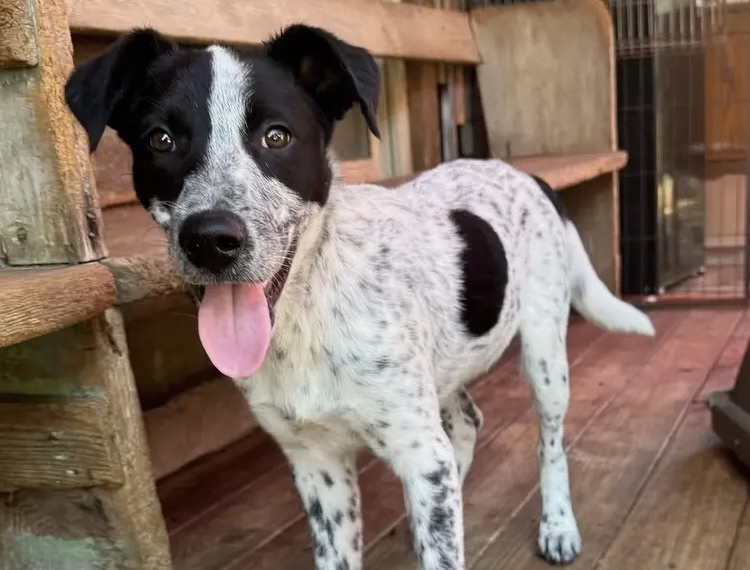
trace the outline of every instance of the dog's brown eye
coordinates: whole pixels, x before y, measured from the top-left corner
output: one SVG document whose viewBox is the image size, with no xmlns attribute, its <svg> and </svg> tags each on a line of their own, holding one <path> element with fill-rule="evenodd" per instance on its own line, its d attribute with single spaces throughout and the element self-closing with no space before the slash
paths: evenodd
<svg viewBox="0 0 750 570">
<path fill-rule="evenodd" d="M 171 136 L 166 131 L 159 129 L 152 131 L 149 137 L 149 143 L 152 149 L 161 153 L 172 152 L 175 148 L 175 143 Z"/>
<path fill-rule="evenodd" d="M 275 149 L 280 149 L 286 147 L 291 141 L 291 135 L 288 130 L 281 127 L 271 127 L 265 134 L 262 141 L 262 145 L 264 148 Z"/>
</svg>

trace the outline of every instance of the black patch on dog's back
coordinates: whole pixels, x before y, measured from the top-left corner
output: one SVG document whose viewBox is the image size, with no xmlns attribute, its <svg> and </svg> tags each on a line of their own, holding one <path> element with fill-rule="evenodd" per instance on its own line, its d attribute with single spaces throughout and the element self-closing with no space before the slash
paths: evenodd
<svg viewBox="0 0 750 570">
<path fill-rule="evenodd" d="M 508 278 L 507 258 L 502 243 L 490 224 L 480 217 L 466 210 L 454 210 L 449 214 L 464 243 L 464 247 L 461 258 L 463 276 L 462 319 L 468 331 L 476 337 L 487 333 L 497 324 L 503 304 Z"/>
<path fill-rule="evenodd" d="M 546 181 L 534 175 L 530 175 L 538 185 L 551 202 L 561 219 L 566 220 L 568 217 L 564 204 L 559 196 Z"/>
</svg>

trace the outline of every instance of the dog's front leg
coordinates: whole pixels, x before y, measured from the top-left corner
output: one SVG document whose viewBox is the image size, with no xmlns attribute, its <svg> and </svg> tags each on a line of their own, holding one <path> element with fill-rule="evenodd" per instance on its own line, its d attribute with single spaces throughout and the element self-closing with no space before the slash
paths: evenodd
<svg viewBox="0 0 750 570">
<path fill-rule="evenodd" d="M 453 447 L 441 425 L 440 414 L 436 402 L 433 410 L 427 411 L 428 403 L 410 410 L 403 410 L 366 428 L 364 436 L 371 448 L 390 465 L 402 481 L 416 551 L 419 557 L 422 570 L 462 570 L 464 566 L 463 520 L 461 488 Z M 398 410 L 395 405 L 390 409 Z"/>
<path fill-rule="evenodd" d="M 288 449 L 284 450 L 292 468 L 295 484 L 302 500 L 309 524 L 317 570 L 360 570 L 362 566 L 362 528 L 359 493 L 356 469 L 356 457 L 354 453 L 344 453 L 328 449 L 322 446 Z"/>
</svg>

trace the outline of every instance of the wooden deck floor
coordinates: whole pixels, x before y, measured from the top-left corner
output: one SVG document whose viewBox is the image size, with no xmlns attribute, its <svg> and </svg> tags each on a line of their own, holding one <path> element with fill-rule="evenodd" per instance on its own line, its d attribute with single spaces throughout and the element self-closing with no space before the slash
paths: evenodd
<svg viewBox="0 0 750 570">
<path fill-rule="evenodd" d="M 750 314 L 736 309 L 655 310 L 651 313 L 659 335 L 655 340 L 604 333 L 578 320 L 569 329 L 572 399 L 566 425 L 573 500 L 584 542 L 582 557 L 570 568 L 616 570 L 747 570 L 750 566 L 750 516 L 748 475 L 720 447 L 710 428 L 705 399 L 711 391 L 730 387 L 750 333 Z M 264 435 L 256 434 L 197 466 L 180 472 L 161 484 L 160 492 L 172 539 L 176 570 L 307 570 L 313 567 L 306 526 L 288 469 L 277 449 Z M 535 534 L 540 511 L 535 450 L 536 426 L 528 390 L 519 377 L 516 348 L 507 354 L 494 372 L 474 383 L 472 390 L 486 418 L 465 492 L 467 566 L 479 570 L 517 570 L 549 568 L 535 555 Z M 366 570 L 413 570 L 415 563 L 410 551 L 399 484 L 383 465 L 365 455 L 360 463 L 366 535 Z"/>
</svg>

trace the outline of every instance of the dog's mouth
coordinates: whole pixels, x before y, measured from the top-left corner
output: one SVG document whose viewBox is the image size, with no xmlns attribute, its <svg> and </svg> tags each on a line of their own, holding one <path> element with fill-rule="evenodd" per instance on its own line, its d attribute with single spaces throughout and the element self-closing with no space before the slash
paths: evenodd
<svg viewBox="0 0 750 570">
<path fill-rule="evenodd" d="M 297 245 L 296 237 L 291 237 L 280 267 L 270 280 L 264 283 L 225 283 L 206 285 L 199 311 L 199 335 L 203 346 L 212 362 L 221 373 L 234 378 L 250 376 L 261 367 L 270 344 L 276 304 L 282 293 L 290 272 Z"/>
</svg>

